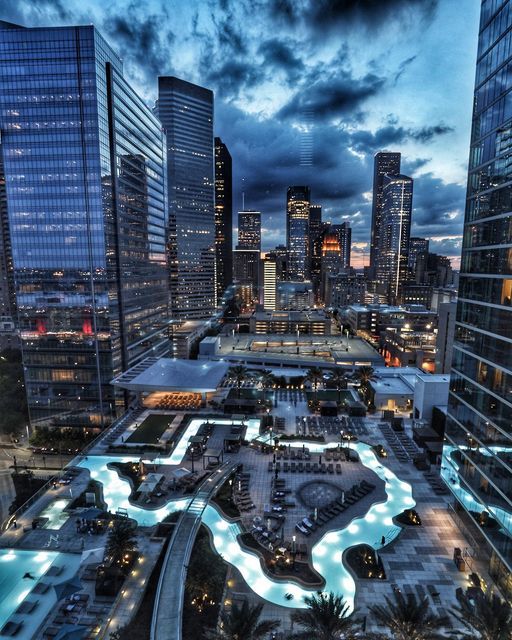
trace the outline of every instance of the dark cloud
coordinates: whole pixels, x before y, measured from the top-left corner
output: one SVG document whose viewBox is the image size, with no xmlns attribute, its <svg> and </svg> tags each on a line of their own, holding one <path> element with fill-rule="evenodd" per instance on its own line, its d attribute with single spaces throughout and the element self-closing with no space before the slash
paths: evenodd
<svg viewBox="0 0 512 640">
<path fill-rule="evenodd" d="M 305 67 L 304 62 L 295 54 L 294 49 L 297 50 L 297 45 L 293 49 L 285 42 L 277 38 L 273 38 L 263 42 L 258 49 L 259 54 L 263 56 L 265 65 L 269 65 L 276 68 L 281 69 L 286 73 L 289 79 L 293 81 L 300 77 L 300 73 L 304 71 Z"/>
<path fill-rule="evenodd" d="M 377 94 L 385 84 L 386 79 L 370 73 L 360 78 L 354 78 L 349 71 L 341 70 L 336 77 L 318 80 L 309 86 L 303 85 L 285 106 L 281 108 L 277 114 L 278 119 L 302 119 L 306 111 L 312 113 L 316 122 L 337 118 L 345 114 L 348 114 L 358 109 L 366 99 Z"/>
<path fill-rule="evenodd" d="M 389 124 L 376 130 L 375 132 L 364 130 L 356 131 L 351 137 L 351 143 L 353 148 L 359 152 L 372 154 L 380 150 L 412 140 L 425 144 L 431 141 L 437 137 L 445 135 L 453 131 L 453 128 L 442 123 L 435 125 L 416 128 L 405 128 L 401 126 L 397 126 L 399 120 L 393 120 L 396 124 Z"/>
<path fill-rule="evenodd" d="M 380 25 L 384 20 L 416 17 L 421 20 L 432 19 L 438 4 L 438 0 L 271 0 L 270 6 L 271 15 L 292 25 L 302 24 L 314 30 L 323 32 L 327 30 L 352 27 L 356 23 L 364 27 L 374 28 Z"/>
<path fill-rule="evenodd" d="M 102 28 L 108 39 L 114 40 L 122 58 L 129 63 L 133 63 L 143 68 L 146 74 L 154 82 L 156 76 L 168 74 L 171 57 L 171 49 L 175 36 L 169 26 L 169 16 L 165 4 L 157 5 L 151 5 L 153 12 L 147 12 L 147 4 L 140 1 L 134 1 L 125 7 L 125 11 L 113 12 L 104 21 Z"/>
</svg>

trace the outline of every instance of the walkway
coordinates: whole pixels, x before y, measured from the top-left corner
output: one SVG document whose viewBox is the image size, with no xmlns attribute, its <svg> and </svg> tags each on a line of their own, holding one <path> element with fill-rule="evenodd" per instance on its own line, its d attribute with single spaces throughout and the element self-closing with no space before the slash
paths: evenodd
<svg viewBox="0 0 512 640">
<path fill-rule="evenodd" d="M 181 516 L 165 556 L 156 595 L 151 628 L 151 640 L 181 640 L 182 634 L 182 612 L 187 569 L 192 549 L 201 521 L 202 514 L 214 492 L 235 469 L 238 463 L 226 464 L 204 483 L 187 509 Z"/>
</svg>

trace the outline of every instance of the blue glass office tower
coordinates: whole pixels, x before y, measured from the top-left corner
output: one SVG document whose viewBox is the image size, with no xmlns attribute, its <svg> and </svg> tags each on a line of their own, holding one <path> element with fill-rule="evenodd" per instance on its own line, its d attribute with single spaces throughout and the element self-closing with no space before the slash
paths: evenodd
<svg viewBox="0 0 512 640">
<path fill-rule="evenodd" d="M 216 309 L 215 257 L 214 168 L 213 108 L 213 94 L 210 90 L 174 77 L 158 77 L 158 100 L 155 109 L 167 135 L 167 153 L 169 196 L 169 231 L 170 284 L 173 318 L 198 319 L 210 317 Z"/>
<path fill-rule="evenodd" d="M 121 61 L 92 26 L 64 28 L 0 28 L 0 125 L 15 287 L 31 422 L 70 426 L 99 427 L 107 425 L 124 410 L 127 400 L 109 385 L 112 378 L 149 355 L 164 354 L 168 349 L 168 288 L 166 246 L 167 228 L 165 138 L 158 121 L 125 81 Z"/>
<path fill-rule="evenodd" d="M 310 279 L 310 231 L 309 227 L 310 217 L 310 188 L 307 186 L 290 186 L 287 191 L 287 220 L 286 230 L 288 261 L 288 275 L 290 280 L 303 282 L 302 281 Z"/>
<path fill-rule="evenodd" d="M 481 10 L 464 232 L 446 437 L 443 455 L 442 474 L 455 499 L 454 504 L 468 533 L 473 539 L 477 555 L 490 557 L 490 573 L 508 599 L 512 601 L 512 166 L 510 162 L 512 150 L 512 6 L 508 0 L 483 0 Z"/>
</svg>

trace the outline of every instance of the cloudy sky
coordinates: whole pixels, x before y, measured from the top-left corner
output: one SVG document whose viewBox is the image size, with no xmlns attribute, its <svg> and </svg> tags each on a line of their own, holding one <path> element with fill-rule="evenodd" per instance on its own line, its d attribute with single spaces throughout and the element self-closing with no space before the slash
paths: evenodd
<svg viewBox="0 0 512 640">
<path fill-rule="evenodd" d="M 350 220 L 353 227 L 353 261 L 357 267 L 368 263 L 368 252 L 373 154 L 382 149 L 403 152 L 403 172 L 414 176 L 413 234 L 431 238 L 431 250 L 458 258 L 460 250 L 479 12 L 479 1 L 467 0 L 109 0 L 0 0 L 0 18 L 29 26 L 85 24 L 94 23 L 123 58 L 127 77 L 152 107 L 155 97 L 157 75 L 175 75 L 215 90 L 215 131 L 229 147 L 234 161 L 234 208 L 241 208 L 241 194 L 244 190 L 246 206 L 263 211 L 264 248 L 283 242 L 286 187 L 293 184 L 310 184 L 314 202 L 324 205 L 324 219 L 336 222 Z"/>
</svg>

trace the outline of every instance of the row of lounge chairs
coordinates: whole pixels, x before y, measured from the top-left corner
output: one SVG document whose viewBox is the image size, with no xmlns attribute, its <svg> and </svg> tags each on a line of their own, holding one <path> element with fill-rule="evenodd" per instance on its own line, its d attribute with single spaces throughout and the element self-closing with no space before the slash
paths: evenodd
<svg viewBox="0 0 512 640">
<path fill-rule="evenodd" d="M 427 481 L 430 485 L 436 495 L 445 495 L 449 494 L 449 490 L 442 479 L 440 477 L 438 473 L 428 472 L 424 472 L 424 475 Z"/>
<path fill-rule="evenodd" d="M 246 472 L 240 472 L 235 476 L 234 483 L 234 499 L 237 506 L 241 512 L 246 512 L 255 508 L 255 504 L 253 502 L 249 491 L 250 479 L 250 473 Z"/>
<path fill-rule="evenodd" d="M 322 526 L 360 500 L 365 497 L 375 489 L 375 485 L 365 480 L 353 485 L 351 490 L 345 494 L 344 499 L 341 497 L 333 501 L 325 507 L 318 510 L 317 514 L 311 514 L 303 519 L 295 525 L 296 530 L 304 535 L 308 536 Z"/>
<path fill-rule="evenodd" d="M 289 463 L 285 462 L 281 465 L 280 461 L 275 463 L 275 469 L 272 461 L 269 461 L 268 468 L 268 472 L 272 472 L 275 470 L 279 472 L 305 473 L 326 474 L 342 474 L 342 466 L 339 462 L 335 464 L 331 463 L 293 462 Z"/>
</svg>

